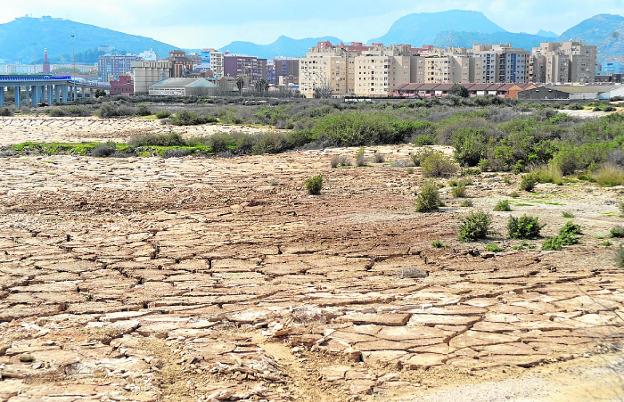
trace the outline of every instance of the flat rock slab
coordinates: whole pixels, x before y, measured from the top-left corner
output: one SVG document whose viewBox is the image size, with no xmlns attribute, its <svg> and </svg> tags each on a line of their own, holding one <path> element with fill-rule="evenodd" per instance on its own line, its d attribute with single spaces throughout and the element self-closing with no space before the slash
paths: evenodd
<svg viewBox="0 0 624 402">
<path fill-rule="evenodd" d="M 348 314 L 342 317 L 340 317 L 339 321 L 347 322 L 351 322 L 355 324 L 372 324 L 390 326 L 402 326 L 406 325 L 410 318 L 411 314 L 395 314 L 391 313 L 379 314 Z"/>
</svg>

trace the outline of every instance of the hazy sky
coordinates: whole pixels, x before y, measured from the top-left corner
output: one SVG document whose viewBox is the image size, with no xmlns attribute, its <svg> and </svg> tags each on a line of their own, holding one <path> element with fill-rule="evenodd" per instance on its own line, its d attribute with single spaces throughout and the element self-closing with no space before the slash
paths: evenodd
<svg viewBox="0 0 624 402">
<path fill-rule="evenodd" d="M 46 15 L 88 23 L 129 33 L 148 36 L 183 48 L 220 47 L 234 40 L 247 40 L 259 43 L 269 43 L 281 34 L 298 38 L 314 36 L 332 35 L 347 41 L 355 40 L 366 41 L 385 33 L 394 20 L 410 12 L 437 11 L 452 9 L 462 9 L 482 11 L 497 24 L 510 31 L 536 33 L 540 28 L 560 33 L 588 17 L 600 13 L 624 14 L 624 0 L 391 0 L 146 0 L 15 0 L 3 1 L 0 10 L 0 22 L 7 22 L 17 17 L 29 14 L 35 17 Z"/>
</svg>

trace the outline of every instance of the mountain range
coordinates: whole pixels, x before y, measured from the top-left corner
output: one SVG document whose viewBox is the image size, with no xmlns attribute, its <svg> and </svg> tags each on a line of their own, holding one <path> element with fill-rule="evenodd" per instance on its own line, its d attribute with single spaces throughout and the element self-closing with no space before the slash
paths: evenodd
<svg viewBox="0 0 624 402">
<path fill-rule="evenodd" d="M 152 48 L 158 55 L 165 57 L 171 51 L 177 47 L 149 38 L 127 34 L 104 28 L 63 19 L 47 17 L 38 18 L 22 17 L 5 24 L 0 24 L 0 58 L 11 62 L 34 63 L 41 63 L 43 59 L 43 49 L 47 49 L 51 62 L 58 63 L 72 63 L 74 55 L 77 62 L 95 63 L 99 55 L 114 50 L 121 53 L 139 53 Z"/>
<path fill-rule="evenodd" d="M 417 46 L 430 44 L 439 47 L 471 47 L 474 43 L 491 44 L 511 44 L 512 46 L 529 50 L 543 42 L 550 42 L 560 40 L 580 40 L 589 44 L 597 44 L 600 62 L 619 58 L 624 60 L 624 17 L 617 15 L 600 14 L 585 20 L 559 35 L 552 32 L 541 30 L 536 34 L 510 32 L 497 25 L 480 12 L 460 10 L 451 10 L 442 12 L 409 14 L 397 20 L 383 36 L 369 40 L 368 43 L 380 42 L 386 44 L 401 44 L 408 43 Z M 222 48 L 235 53 L 261 55 L 267 58 L 278 56 L 303 56 L 311 45 L 326 38 L 309 38 L 298 40 L 282 37 L 275 43 L 266 45 L 259 45 L 248 42 L 234 42 Z M 288 42 L 288 53 L 279 45 L 283 42 Z M 450 30 L 449 27 L 459 27 L 455 30 Z M 332 43 L 341 43 L 336 38 Z"/>
<path fill-rule="evenodd" d="M 384 36 L 368 40 L 368 43 L 379 42 L 386 44 L 410 43 L 416 46 L 428 44 L 443 47 L 469 47 L 476 43 L 508 43 L 515 47 L 530 49 L 542 42 L 574 39 L 598 46 L 600 61 L 611 60 L 624 60 L 624 17 L 618 15 L 600 14 L 580 22 L 560 35 L 542 30 L 536 34 L 508 32 L 478 11 L 450 10 L 442 12 L 409 14 L 394 22 Z M 42 62 L 43 49 L 47 47 L 51 63 L 68 63 L 72 61 L 74 51 L 76 61 L 94 63 L 101 54 L 112 51 L 119 53 L 139 53 L 152 48 L 161 58 L 176 47 L 150 38 L 133 35 L 68 20 L 49 17 L 36 18 L 22 17 L 8 23 L 0 24 L 0 60 L 25 63 Z M 236 53 L 254 55 L 268 59 L 280 56 L 301 57 L 319 41 L 343 42 L 338 38 L 332 36 L 295 39 L 280 35 L 274 43 L 266 44 L 238 41 L 225 45 L 221 50 Z"/>
</svg>

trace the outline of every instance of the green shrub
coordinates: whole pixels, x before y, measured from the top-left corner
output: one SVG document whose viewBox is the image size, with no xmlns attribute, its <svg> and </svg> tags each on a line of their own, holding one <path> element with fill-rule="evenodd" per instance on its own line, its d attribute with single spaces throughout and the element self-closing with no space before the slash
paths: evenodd
<svg viewBox="0 0 624 402">
<path fill-rule="evenodd" d="M 143 105 L 140 105 L 137 109 L 135 113 L 136 115 L 141 116 L 148 116 L 152 114 L 150 110 L 147 106 Z"/>
<path fill-rule="evenodd" d="M 160 110 L 162 111 L 158 111 L 155 115 L 158 119 L 165 119 L 170 117 L 171 115 L 171 113 L 170 112 L 165 110 Z"/>
<path fill-rule="evenodd" d="M 163 156 L 165 159 L 170 158 L 180 158 L 192 155 L 193 154 L 193 150 L 192 149 L 184 148 L 175 148 L 171 149 L 168 149 L 164 151 Z"/>
<path fill-rule="evenodd" d="M 565 246 L 573 245 L 578 243 L 579 237 L 582 233 L 581 226 L 572 222 L 567 222 L 560 230 L 558 236 L 547 239 L 544 243 L 542 247 L 543 250 L 551 250 L 555 251 L 560 250 Z"/>
<path fill-rule="evenodd" d="M 423 134 L 416 136 L 412 142 L 415 146 L 421 146 L 434 145 L 435 143 L 435 138 L 433 134 L 427 133 L 428 134 Z"/>
<path fill-rule="evenodd" d="M 103 143 L 105 144 L 100 144 L 93 148 L 91 152 L 91 155 L 95 157 L 108 157 L 114 155 L 116 151 L 116 145 L 113 143 Z"/>
<path fill-rule="evenodd" d="M 438 191 L 438 187 L 436 183 L 431 181 L 423 183 L 423 184 L 416 198 L 415 204 L 417 212 L 430 212 L 437 211 L 442 205 Z"/>
<path fill-rule="evenodd" d="M 473 204 L 472 200 L 466 199 L 464 200 L 462 200 L 461 204 L 460 202 L 460 207 L 465 208 L 473 207 Z"/>
<path fill-rule="evenodd" d="M 183 146 L 188 145 L 179 134 L 175 133 L 169 133 L 167 134 L 147 134 L 136 136 L 130 139 L 129 144 L 134 147 L 155 146 Z"/>
<path fill-rule="evenodd" d="M 542 246 L 542 250 L 549 251 L 557 251 L 562 249 L 563 247 L 563 242 L 561 238 L 557 236 L 555 237 L 549 238 L 545 240 Z"/>
<path fill-rule="evenodd" d="M 452 195 L 456 198 L 464 198 L 466 195 L 466 185 L 462 183 L 455 186 L 451 188 Z"/>
<path fill-rule="evenodd" d="M 503 211 L 507 212 L 512 210 L 510 204 L 508 200 L 500 200 L 496 205 L 494 209 L 494 211 Z"/>
<path fill-rule="evenodd" d="M 433 241 L 432 242 L 432 247 L 435 248 L 439 249 L 441 248 L 445 248 L 445 244 L 440 240 L 435 240 Z"/>
<path fill-rule="evenodd" d="M 520 183 L 520 190 L 524 191 L 531 192 L 534 190 L 536 183 L 537 185 L 537 180 L 533 174 L 526 174 L 522 176 Z"/>
<path fill-rule="evenodd" d="M 305 187 L 307 191 L 310 195 L 319 195 L 321 192 L 323 185 L 323 176 L 321 175 L 316 175 L 318 176 L 313 176 L 309 178 L 305 181 Z"/>
<path fill-rule="evenodd" d="M 462 166 L 469 166 L 471 167 L 478 166 L 480 161 L 486 156 L 488 143 L 487 136 L 484 130 L 467 127 L 456 129 L 451 136 L 451 140 L 452 144 L 455 149 L 455 157 Z"/>
<path fill-rule="evenodd" d="M 177 126 L 186 126 L 199 125 L 218 122 L 217 118 L 213 116 L 200 116 L 195 113 L 188 111 L 183 111 L 173 115 L 169 120 L 170 123 Z"/>
<path fill-rule="evenodd" d="M 560 168 L 556 165 L 551 163 L 551 164 L 532 169 L 530 174 L 535 178 L 537 182 L 542 183 L 550 183 L 554 184 L 559 185 L 563 184 L 563 176 Z"/>
<path fill-rule="evenodd" d="M 485 245 L 485 250 L 489 252 L 498 253 L 503 251 L 505 250 L 496 243 L 489 243 Z"/>
<path fill-rule="evenodd" d="M 108 103 L 104 103 L 99 109 L 96 114 L 102 118 L 108 118 L 121 117 L 134 116 L 136 113 L 136 109 L 127 106 Z"/>
<path fill-rule="evenodd" d="M 420 167 L 423 159 L 424 159 L 435 152 L 435 151 L 429 148 L 423 148 L 425 149 L 420 149 L 415 152 L 411 153 L 410 154 L 410 158 L 412 162 L 415 167 Z"/>
<path fill-rule="evenodd" d="M 565 245 L 570 245 L 577 244 L 580 235 L 582 235 L 582 230 L 581 226 L 570 221 L 569 221 L 560 229 L 559 236 L 563 241 Z"/>
<path fill-rule="evenodd" d="M 565 212 L 562 212 L 562 216 L 565 218 L 571 219 L 574 218 L 574 214 L 571 213 L 567 211 L 563 211 Z"/>
<path fill-rule="evenodd" d="M 1 108 L 0 111 L 0 116 L 3 117 L 8 117 L 13 116 L 13 112 L 10 109 L 6 108 Z"/>
<path fill-rule="evenodd" d="M 364 148 L 359 148 L 355 155 L 356 166 L 360 167 L 365 166 L 366 166 L 365 152 Z"/>
<path fill-rule="evenodd" d="M 616 238 L 624 238 L 624 226 L 614 226 L 610 231 L 610 233 L 611 237 Z"/>
<path fill-rule="evenodd" d="M 457 173 L 458 169 L 457 165 L 447 156 L 440 152 L 433 152 L 421 159 L 420 165 L 422 169 L 422 172 L 425 177 L 449 177 Z"/>
<path fill-rule="evenodd" d="M 608 164 L 601 167 L 593 176 L 594 181 L 601 186 L 608 187 L 624 185 L 624 169 L 617 166 L 610 164 Z"/>
<path fill-rule="evenodd" d="M 534 239 L 539 238 L 540 232 L 543 227 L 539 222 L 539 218 L 524 215 L 519 218 L 514 217 L 510 217 L 508 224 L 508 233 L 510 238 L 515 239 Z"/>
<path fill-rule="evenodd" d="M 490 231 L 491 217 L 487 214 L 483 212 L 474 212 L 463 218 L 459 231 L 459 239 L 466 242 L 486 239 Z"/>
<path fill-rule="evenodd" d="M 314 138 L 327 145 L 344 146 L 356 146 L 390 144 L 400 143 L 411 137 L 414 126 L 408 122 L 397 119 L 388 114 L 376 112 L 370 113 L 355 111 L 351 111 L 328 115 L 318 118 L 311 129 Z"/>
</svg>

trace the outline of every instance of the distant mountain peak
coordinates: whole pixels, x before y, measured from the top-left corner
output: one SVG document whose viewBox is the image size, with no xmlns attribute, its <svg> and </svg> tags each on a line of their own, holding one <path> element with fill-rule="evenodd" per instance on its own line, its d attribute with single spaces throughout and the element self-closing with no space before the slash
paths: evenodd
<svg viewBox="0 0 624 402">
<path fill-rule="evenodd" d="M 281 34 L 274 42 L 267 44 L 258 44 L 246 41 L 236 41 L 224 46 L 221 50 L 236 54 L 245 54 L 257 56 L 261 58 L 272 59 L 276 57 L 303 57 L 307 53 L 309 49 L 315 46 L 318 42 L 325 41 L 329 41 L 335 44 L 343 42 L 338 38 L 330 36 L 295 39 Z"/>
<path fill-rule="evenodd" d="M 381 42 L 387 44 L 392 44 L 409 43 L 417 46 L 422 45 L 431 44 L 438 35 L 442 32 L 447 31 L 452 27 L 457 27 L 459 31 L 482 33 L 486 33 L 507 32 L 502 28 L 490 20 L 482 13 L 477 11 L 463 10 L 449 10 L 441 12 L 419 13 L 410 14 L 400 18 L 391 26 L 389 30 L 384 36 L 370 40 L 369 43 L 376 42 Z"/>
<path fill-rule="evenodd" d="M 549 38 L 553 38 L 554 39 L 559 37 L 559 35 L 551 31 L 541 29 L 535 34 L 538 36 Z"/>
</svg>

